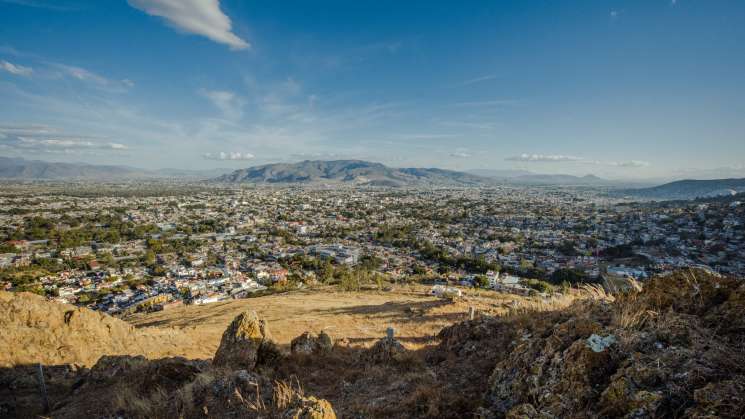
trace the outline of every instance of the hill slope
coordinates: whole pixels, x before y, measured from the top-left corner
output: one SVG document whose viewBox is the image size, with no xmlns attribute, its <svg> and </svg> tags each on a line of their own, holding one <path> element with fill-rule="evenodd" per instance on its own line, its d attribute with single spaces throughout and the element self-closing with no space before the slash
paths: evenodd
<svg viewBox="0 0 745 419">
<path fill-rule="evenodd" d="M 58 418 L 97 417 L 273 417 L 330 419 L 340 417 L 400 418 L 633 417 L 741 417 L 745 407 L 745 286 L 741 280 L 695 271 L 684 271 L 646 281 L 643 291 L 612 296 L 597 288 L 585 289 L 585 297 L 569 306 L 544 304 L 516 309 L 502 315 L 481 315 L 445 328 L 437 336 L 440 343 L 411 351 L 400 344 L 414 337 L 396 328 L 394 337 L 378 339 L 372 347 L 361 347 L 347 340 L 324 346 L 314 345 L 315 335 L 305 335 L 293 340 L 293 351 L 280 351 L 272 338 L 273 323 L 247 310 L 237 315 L 225 330 L 213 360 L 222 353 L 230 355 L 223 362 L 191 361 L 183 358 L 151 359 L 128 356 L 103 356 L 91 370 L 66 366 L 44 367 L 51 409 L 47 416 Z M 34 365 L 0 369 L 0 417 L 34 417 L 42 412 Z M 384 318 L 404 323 L 417 322 L 419 307 L 363 305 L 336 312 L 388 310 Z M 14 324 L 39 321 L 38 314 L 25 320 L 24 313 L 15 315 Z M 42 345 L 47 332 L 37 329 Z M 437 306 L 454 304 L 441 299 Z"/>
<path fill-rule="evenodd" d="M 57 365 L 69 363 L 92 365 L 103 355 L 141 354 L 150 357 L 174 356 L 196 343 L 181 332 L 175 329 L 153 329 L 139 330 L 123 321 L 98 312 L 69 305 L 50 302 L 40 296 L 28 293 L 13 293 L 0 291 L 0 324 L 2 328 L 0 335 L 0 366 L 37 363 Z"/>
<path fill-rule="evenodd" d="M 619 194 L 635 197 L 648 199 L 669 200 L 683 200 L 721 196 L 732 195 L 736 193 L 745 192 L 745 178 L 740 179 L 691 180 L 685 180 L 677 181 L 649 188 L 634 189 L 619 191 Z"/>
<path fill-rule="evenodd" d="M 364 186 L 399 186 L 422 185 L 478 185 L 488 183 L 488 179 L 466 173 L 441 169 L 425 168 L 391 168 L 379 163 L 356 160 L 338 160 L 334 161 L 304 161 L 296 163 L 281 163 L 264 165 L 238 170 L 226 175 L 219 177 L 214 181 L 226 183 L 301 183 L 305 184 L 314 183 L 345 183 Z"/>
</svg>

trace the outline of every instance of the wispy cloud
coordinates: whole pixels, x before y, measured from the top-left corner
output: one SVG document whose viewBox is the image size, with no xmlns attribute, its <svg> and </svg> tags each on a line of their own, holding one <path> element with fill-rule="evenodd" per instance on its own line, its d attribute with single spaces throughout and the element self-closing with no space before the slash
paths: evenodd
<svg viewBox="0 0 745 419">
<path fill-rule="evenodd" d="M 243 106 L 245 105 L 245 101 L 240 97 L 231 91 L 211 90 L 202 89 L 204 90 L 200 90 L 200 94 L 209 100 L 216 107 L 221 111 L 226 118 L 232 119 L 236 119 L 241 117 L 243 113 Z"/>
<path fill-rule="evenodd" d="M 66 153 L 70 154 L 91 151 L 122 151 L 130 149 L 126 145 L 116 142 L 112 142 L 104 138 L 67 134 L 60 130 L 42 125 L 22 125 L 18 126 L 0 126 L 0 143 L 5 149 L 9 149 L 24 153 Z"/>
<path fill-rule="evenodd" d="M 496 100 L 474 101 L 458 102 L 453 104 L 453 106 L 460 107 L 488 107 L 511 106 L 515 106 L 519 104 L 519 101 L 515 100 L 507 99 L 498 99 Z"/>
<path fill-rule="evenodd" d="M 227 45 L 234 50 L 240 50 L 249 48 L 250 44 L 232 32 L 232 24 L 230 18 L 221 11 L 219 0 L 128 0 L 129 5 L 143 11 L 149 15 L 161 17 L 171 26 L 180 31 L 204 36 L 213 41 Z"/>
<path fill-rule="evenodd" d="M 451 157 L 462 158 L 467 158 L 471 157 L 471 155 L 466 148 L 460 148 L 450 154 Z"/>
<path fill-rule="evenodd" d="M 44 9 L 58 11 L 67 11 L 78 10 L 77 6 L 67 4 L 66 5 L 64 1 L 56 0 L 0 0 L 0 3 L 5 3 L 41 9 Z"/>
<path fill-rule="evenodd" d="M 401 140 L 405 141 L 412 140 L 431 140 L 448 139 L 457 137 L 457 134 L 439 133 L 410 133 L 406 134 L 399 134 L 392 137 L 393 140 Z"/>
<path fill-rule="evenodd" d="M 631 161 L 611 162 L 597 162 L 598 164 L 618 167 L 631 168 L 637 168 L 648 167 L 652 164 L 646 161 L 636 160 L 629 160 Z"/>
<path fill-rule="evenodd" d="M 495 79 L 498 76 L 491 74 L 490 75 L 486 75 L 465 80 L 453 84 L 453 87 L 460 87 L 467 86 Z"/>
<path fill-rule="evenodd" d="M 574 163 L 626 168 L 637 168 L 648 167 L 652 164 L 648 162 L 640 160 L 620 161 L 606 161 L 586 159 L 581 157 L 566 155 L 534 154 L 523 153 L 523 154 L 506 158 L 505 160 L 514 162 L 555 163 Z"/>
<path fill-rule="evenodd" d="M 254 159 L 255 156 L 253 154 L 245 152 L 219 152 L 217 153 L 207 153 L 203 154 L 203 158 L 209 160 L 223 160 L 242 161 Z"/>
<path fill-rule="evenodd" d="M 526 162 L 573 162 L 582 161 L 583 159 L 579 157 L 564 155 L 531 154 L 523 153 L 523 154 L 506 158 L 507 161 Z"/>
<path fill-rule="evenodd" d="M 20 65 L 14 64 L 4 60 L 0 60 L 0 69 L 17 76 L 23 76 L 28 77 L 33 73 L 33 69 L 29 67 L 25 67 Z"/>
<path fill-rule="evenodd" d="M 84 68 L 76 66 L 59 63 L 47 63 L 52 73 L 52 77 L 73 79 L 113 93 L 122 93 L 134 87 L 135 83 L 131 80 L 127 79 L 119 80 L 111 79 Z"/>
</svg>

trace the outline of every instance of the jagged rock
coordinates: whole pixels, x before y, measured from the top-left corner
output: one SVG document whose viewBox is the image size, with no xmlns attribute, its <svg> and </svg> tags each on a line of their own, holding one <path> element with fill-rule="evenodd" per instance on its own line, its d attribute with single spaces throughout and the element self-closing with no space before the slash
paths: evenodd
<svg viewBox="0 0 745 419">
<path fill-rule="evenodd" d="M 318 336 L 316 336 L 310 332 L 306 332 L 291 341 L 291 349 L 292 353 L 307 354 L 311 354 L 331 351 L 333 347 L 333 339 L 323 330 Z"/>
<path fill-rule="evenodd" d="M 235 318 L 224 332 L 219 346 L 213 359 L 213 365 L 220 366 L 240 366 L 251 371 L 261 361 L 265 361 L 269 359 L 275 359 L 278 355 L 278 350 L 272 341 L 265 321 L 261 319 L 253 312 L 245 312 L 240 314 Z"/>
<path fill-rule="evenodd" d="M 532 327 L 532 337 L 516 344 L 507 357 L 498 363 L 492 375 L 481 417 L 529 417 L 685 417 L 740 417 L 745 409 L 745 354 L 742 350 L 745 286 L 736 280 L 697 272 L 682 272 L 664 277 L 656 277 L 645 284 L 643 290 L 619 295 L 613 304 L 585 302 L 560 312 L 545 315 L 544 324 L 537 322 Z"/>
<path fill-rule="evenodd" d="M 389 362 L 402 354 L 406 353 L 406 348 L 394 338 L 390 337 L 384 337 L 377 342 L 369 349 L 368 349 L 365 355 L 366 359 L 372 362 L 377 363 Z"/>
<path fill-rule="evenodd" d="M 287 409 L 281 417 L 285 419 L 336 419 L 336 415 L 330 403 L 323 399 L 319 399 L 312 397 L 302 397 L 295 401 L 292 406 Z"/>
</svg>

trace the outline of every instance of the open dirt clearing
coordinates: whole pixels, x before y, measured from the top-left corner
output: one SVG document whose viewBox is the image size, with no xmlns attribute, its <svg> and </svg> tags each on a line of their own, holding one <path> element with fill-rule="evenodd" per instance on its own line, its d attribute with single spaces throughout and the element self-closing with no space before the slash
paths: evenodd
<svg viewBox="0 0 745 419">
<path fill-rule="evenodd" d="M 268 321 L 269 329 L 275 341 L 281 345 L 289 345 L 291 340 L 307 330 L 317 332 L 324 330 L 337 340 L 345 338 L 352 346 L 367 346 L 385 335 L 386 328 L 395 327 L 397 338 L 409 348 L 414 349 L 433 342 L 435 336 L 444 326 L 467 319 L 469 306 L 474 306 L 478 311 L 493 314 L 504 312 L 514 300 L 525 301 L 522 297 L 491 292 L 473 293 L 454 303 L 443 299 L 426 295 L 429 287 L 417 286 L 382 292 L 375 291 L 341 292 L 331 288 L 301 290 L 261 297 L 228 301 L 199 306 L 185 306 L 173 308 L 162 312 L 136 314 L 124 319 L 138 328 L 154 327 L 179 329 L 192 339 L 193 344 L 183 348 L 183 353 L 177 354 L 189 358 L 211 358 L 219 343 L 222 333 L 234 317 L 245 310 L 252 310 Z"/>
</svg>

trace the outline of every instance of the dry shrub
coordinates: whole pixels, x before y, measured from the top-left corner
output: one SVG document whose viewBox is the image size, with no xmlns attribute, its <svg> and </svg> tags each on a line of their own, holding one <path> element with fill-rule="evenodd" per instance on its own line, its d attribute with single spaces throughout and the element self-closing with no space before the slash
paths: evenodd
<svg viewBox="0 0 745 419">
<path fill-rule="evenodd" d="M 625 294 L 619 295 L 614 305 L 614 314 L 612 323 L 614 326 L 626 331 L 634 331 L 641 330 L 649 321 L 657 318 L 658 314 L 655 310 L 650 310 L 647 306 L 639 297 L 640 291 L 632 291 Z"/>
<path fill-rule="evenodd" d="M 565 309 L 570 306 L 576 301 L 584 299 L 588 297 L 587 293 L 577 292 L 579 293 L 557 294 L 545 299 L 522 299 L 513 301 L 512 305 L 508 309 L 508 315 L 513 316 L 528 314 L 535 312 L 547 312 L 561 310 Z"/>
<path fill-rule="evenodd" d="M 273 394 L 272 398 L 273 402 L 273 407 L 279 411 L 283 411 L 293 404 L 298 399 L 304 397 L 304 390 L 295 376 L 296 384 L 296 388 L 284 381 L 279 380 L 274 382 Z"/>
<path fill-rule="evenodd" d="M 606 302 L 612 302 L 616 300 L 612 293 L 606 291 L 604 287 L 598 284 L 582 284 L 580 287 L 582 294 L 587 298 L 591 299 L 595 301 Z"/>
</svg>

